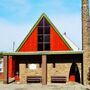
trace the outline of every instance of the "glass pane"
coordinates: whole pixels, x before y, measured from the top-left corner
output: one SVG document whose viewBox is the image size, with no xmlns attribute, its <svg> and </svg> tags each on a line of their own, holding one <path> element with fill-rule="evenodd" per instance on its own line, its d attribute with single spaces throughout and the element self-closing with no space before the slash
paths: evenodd
<svg viewBox="0 0 90 90">
<path fill-rule="evenodd" d="M 38 25 L 39 26 L 43 26 L 43 18 Z"/>
<path fill-rule="evenodd" d="M 44 19 L 45 25 L 45 26 L 49 26 L 50 25 L 46 19 Z"/>
<path fill-rule="evenodd" d="M 48 26 L 49 27 L 45 27 L 45 30 L 44 34 L 50 34 L 50 27 Z"/>
<path fill-rule="evenodd" d="M 38 44 L 38 51 L 43 51 L 43 43 L 39 43 L 41 44 Z"/>
<path fill-rule="evenodd" d="M 44 42 L 50 42 L 50 35 L 45 35 L 44 38 Z"/>
<path fill-rule="evenodd" d="M 43 42 L 43 35 L 39 36 L 38 37 L 38 42 Z"/>
<path fill-rule="evenodd" d="M 38 27 L 38 34 L 43 34 L 43 27 Z"/>
<path fill-rule="evenodd" d="M 45 50 L 50 50 L 50 42 L 49 44 L 45 44 Z"/>
</svg>

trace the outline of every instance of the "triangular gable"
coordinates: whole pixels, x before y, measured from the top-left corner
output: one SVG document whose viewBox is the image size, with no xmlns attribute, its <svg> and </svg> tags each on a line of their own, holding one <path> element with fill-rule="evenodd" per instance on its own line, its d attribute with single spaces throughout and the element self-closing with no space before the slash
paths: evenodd
<svg viewBox="0 0 90 90">
<path fill-rule="evenodd" d="M 57 34 L 61 37 L 64 42 L 68 47 L 71 51 L 72 49 L 68 43 L 61 34 L 58 30 L 50 20 L 45 13 L 43 13 L 35 24 L 32 28 L 28 34 L 25 38 L 17 49 L 16 51 L 17 53 L 24 44 L 29 37 L 31 35 L 35 28 L 39 23 L 42 19 L 44 17 L 50 24 L 54 29 Z"/>
</svg>

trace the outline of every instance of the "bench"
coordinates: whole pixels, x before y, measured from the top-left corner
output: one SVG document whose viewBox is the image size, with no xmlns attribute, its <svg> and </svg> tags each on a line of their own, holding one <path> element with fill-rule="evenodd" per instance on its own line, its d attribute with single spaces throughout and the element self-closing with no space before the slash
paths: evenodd
<svg viewBox="0 0 90 90">
<path fill-rule="evenodd" d="M 66 76 L 51 76 L 51 82 L 54 83 L 66 83 Z"/>
<path fill-rule="evenodd" d="M 40 76 L 27 76 L 27 83 L 38 83 L 42 82 L 42 77 Z"/>
</svg>

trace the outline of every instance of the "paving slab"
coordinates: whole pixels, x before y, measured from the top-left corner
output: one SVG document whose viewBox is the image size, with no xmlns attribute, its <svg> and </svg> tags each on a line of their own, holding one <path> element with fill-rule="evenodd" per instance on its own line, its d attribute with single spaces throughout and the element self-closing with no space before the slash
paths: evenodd
<svg viewBox="0 0 90 90">
<path fill-rule="evenodd" d="M 90 90 L 90 86 L 76 85 L 66 85 L 68 84 L 64 85 L 60 85 L 62 84 L 58 85 L 60 84 L 56 85 L 48 85 L 34 84 L 0 84 L 0 90 Z"/>
</svg>

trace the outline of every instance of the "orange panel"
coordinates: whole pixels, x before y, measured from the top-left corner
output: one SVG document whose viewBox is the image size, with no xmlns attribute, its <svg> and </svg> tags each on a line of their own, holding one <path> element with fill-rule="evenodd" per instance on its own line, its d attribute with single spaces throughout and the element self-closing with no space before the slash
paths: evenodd
<svg viewBox="0 0 90 90">
<path fill-rule="evenodd" d="M 69 81 L 75 81 L 75 75 L 71 75 L 69 79 Z"/>
<path fill-rule="evenodd" d="M 13 60 L 12 65 L 13 63 L 12 68 L 13 70 L 12 75 L 14 78 L 15 74 L 14 76 L 15 68 L 15 60 Z"/>
<path fill-rule="evenodd" d="M 63 40 L 57 33 L 53 28 L 54 27 L 50 27 L 50 45 L 51 51 L 61 51 L 70 50 L 68 46 L 65 44 Z"/>
<path fill-rule="evenodd" d="M 11 56 L 10 55 L 8 62 L 8 76 L 10 77 L 14 76 L 12 75 L 13 69 L 13 61 Z"/>
<path fill-rule="evenodd" d="M 22 52 L 35 51 L 37 51 L 37 28 L 35 28 L 35 29 L 32 33 L 27 39 L 23 45 L 20 49 L 19 51 Z"/>
</svg>

